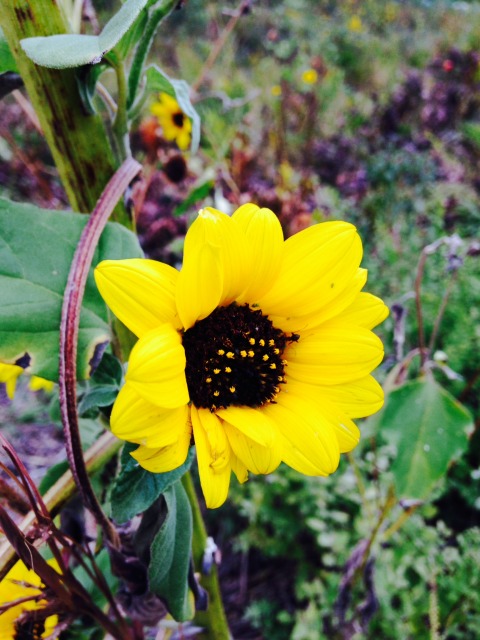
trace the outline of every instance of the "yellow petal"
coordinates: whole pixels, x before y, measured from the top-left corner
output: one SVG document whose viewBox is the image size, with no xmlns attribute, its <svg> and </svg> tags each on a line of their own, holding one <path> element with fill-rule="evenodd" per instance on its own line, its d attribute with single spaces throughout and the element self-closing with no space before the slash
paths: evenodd
<svg viewBox="0 0 480 640">
<path fill-rule="evenodd" d="M 323 301 L 319 300 L 318 307 L 313 313 L 302 316 L 297 316 L 291 315 L 287 318 L 275 316 L 269 316 L 274 326 L 279 328 L 286 332 L 302 333 L 308 331 L 337 316 L 341 316 L 343 321 L 343 313 L 357 298 L 367 279 L 367 270 L 360 268 L 343 291 L 328 304 L 324 306 Z"/>
<path fill-rule="evenodd" d="M 15 391 L 17 379 L 23 372 L 23 368 L 17 365 L 4 363 L 0 363 L 0 383 L 4 383 L 6 387 L 7 396 L 11 399 L 13 399 Z"/>
<path fill-rule="evenodd" d="M 340 389 L 345 390 L 343 395 L 348 396 L 348 390 L 352 388 L 354 383 L 344 385 L 325 387 L 319 387 L 298 382 L 294 380 L 290 380 L 286 392 L 287 394 L 302 398 L 306 400 L 310 403 L 316 405 L 316 410 L 328 421 L 335 431 L 339 447 L 340 453 L 344 453 L 352 450 L 358 443 L 360 439 L 360 432 L 357 426 L 351 419 L 340 402 L 336 402 L 337 396 L 341 396 Z M 332 394 L 327 393 L 332 389 L 336 391 Z"/>
<path fill-rule="evenodd" d="M 153 473 L 164 473 L 177 468 L 183 464 L 187 457 L 191 439 L 191 425 L 189 421 L 185 426 L 184 430 L 178 439 L 174 444 L 160 448 L 149 448 L 142 445 L 130 454 L 139 463 L 141 467 Z"/>
<path fill-rule="evenodd" d="M 385 320 L 389 313 L 389 309 L 380 298 L 368 293 L 363 292 L 359 294 L 351 304 L 342 313 L 342 321 L 361 326 L 368 329 L 372 329 Z"/>
<path fill-rule="evenodd" d="M 361 327 L 335 322 L 323 324 L 310 335 L 300 337 L 299 341 L 289 345 L 285 351 L 285 357 L 288 361 L 287 370 L 287 379 L 291 377 L 302 382 L 318 385 L 334 385 L 341 384 L 365 377 L 383 360 L 383 346 L 379 338 L 370 331 Z"/>
<path fill-rule="evenodd" d="M 199 211 L 198 216 L 190 228 L 185 239 L 184 264 L 188 264 L 191 259 L 190 254 L 194 254 L 193 260 L 196 260 L 195 255 L 199 247 L 206 245 L 211 247 L 220 264 L 220 271 L 223 275 L 223 285 L 220 300 L 220 305 L 227 305 L 238 297 L 245 287 L 245 283 L 249 281 L 251 270 L 246 238 L 236 221 L 225 214 L 215 209 L 208 207 Z M 204 286 L 209 286 L 207 281 Z"/>
<path fill-rule="evenodd" d="M 223 275 L 217 249 L 207 243 L 200 243 L 196 246 L 192 246 L 189 252 L 185 249 L 183 266 L 178 279 L 176 295 L 176 302 L 179 316 L 185 330 L 191 328 L 196 322 L 208 316 L 220 304 L 223 287 Z"/>
<path fill-rule="evenodd" d="M 357 418 L 366 417 L 376 412 L 383 406 L 384 400 L 384 395 L 382 386 L 370 375 L 363 378 L 342 384 L 336 385 L 307 385 L 304 383 L 297 383 L 303 387 L 315 398 L 321 403 L 326 400 L 335 405 L 350 418 Z M 289 387 L 295 384 L 295 380 L 291 379 L 289 382 Z"/>
<path fill-rule="evenodd" d="M 252 204 L 245 204 L 235 211 L 232 218 L 241 228 L 247 240 L 247 246 L 252 264 L 251 278 L 247 287 L 236 301 L 240 303 L 245 302 L 254 303 L 269 290 L 278 275 L 283 255 L 283 230 L 277 217 L 270 209 L 262 208 Z"/>
<path fill-rule="evenodd" d="M 216 411 L 217 415 L 234 426 L 240 431 L 258 444 L 268 447 L 272 447 L 276 434 L 276 430 L 275 425 L 261 410 L 244 406 L 231 406 L 226 409 L 221 409 Z"/>
<path fill-rule="evenodd" d="M 173 409 L 165 409 L 144 400 L 127 382 L 120 391 L 114 404 L 110 420 L 111 429 L 115 436 L 124 440 L 144 445 L 149 448 L 161 448 L 175 443 L 183 432 L 189 418 L 189 409 L 187 404 Z"/>
<path fill-rule="evenodd" d="M 242 463 L 233 451 L 231 451 L 230 456 L 230 464 L 233 472 L 234 472 L 237 479 L 240 484 L 244 484 L 248 479 L 248 470 L 246 466 Z"/>
<path fill-rule="evenodd" d="M 230 458 L 230 448 L 220 420 L 208 410 L 192 408 L 192 423 L 196 448 L 201 487 L 208 508 L 216 508 L 222 505 L 227 498 L 231 475 Z M 211 445 L 213 441 L 217 449 L 213 449 Z M 219 453 L 219 445 L 223 451 Z"/>
<path fill-rule="evenodd" d="M 264 447 L 245 435 L 234 426 L 225 421 L 224 426 L 230 445 L 234 453 L 246 468 L 257 474 L 265 474 L 270 473 L 277 468 L 281 461 L 281 452 L 278 439 L 274 440 L 271 447 Z"/>
<path fill-rule="evenodd" d="M 347 287 L 356 274 L 362 257 L 362 244 L 354 226 L 344 222 L 326 222 L 308 228 L 296 234 L 287 240 L 284 245 L 284 255 L 279 274 L 272 287 L 258 302 L 263 312 L 269 315 L 286 317 L 307 315 L 330 303 L 334 299 Z"/>
<path fill-rule="evenodd" d="M 290 466 L 298 468 L 298 453 L 316 470 L 316 475 L 327 475 L 334 472 L 338 466 L 340 453 L 339 446 L 335 431 L 330 421 L 316 404 L 303 397 L 289 393 L 288 386 L 277 395 L 276 404 L 268 404 L 263 409 L 276 423 L 278 429 L 287 442 L 288 446 L 283 448 L 282 459 Z M 310 470 L 309 475 L 315 475 Z"/>
<path fill-rule="evenodd" d="M 149 402 L 163 408 L 175 408 L 189 403 L 189 397 L 185 374 L 186 357 L 179 334 L 168 324 L 164 324 L 159 327 L 145 334 L 135 345 L 131 352 L 126 379 L 130 387 Z"/>
<path fill-rule="evenodd" d="M 140 337 L 150 330 L 167 321 L 177 328 L 181 328 L 175 305 L 175 290 L 178 274 L 177 270 L 170 266 L 153 260 L 139 259 L 102 261 L 96 268 L 94 273 L 97 286 L 102 296 L 115 315 L 136 335 Z"/>
</svg>

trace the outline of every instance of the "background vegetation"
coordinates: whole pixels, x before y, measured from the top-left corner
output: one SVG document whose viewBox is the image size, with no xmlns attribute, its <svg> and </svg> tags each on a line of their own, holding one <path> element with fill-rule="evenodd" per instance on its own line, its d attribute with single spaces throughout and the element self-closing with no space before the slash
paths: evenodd
<svg viewBox="0 0 480 640">
<path fill-rule="evenodd" d="M 413 380 L 421 368 L 417 347 L 431 347 L 431 375 L 474 415 L 475 429 L 440 479 L 432 475 L 421 499 L 392 498 L 392 484 L 415 473 L 411 467 L 398 468 L 398 434 L 385 426 L 385 414 L 362 423 L 363 442 L 329 479 L 308 479 L 283 466 L 275 474 L 233 487 L 227 506 L 205 514 L 209 530 L 223 554 L 220 575 L 233 637 L 306 640 L 363 638 L 476 640 L 480 626 L 480 442 L 479 429 L 480 351 L 480 174 L 480 2 L 282 0 L 238 3 L 189 0 L 181 11 L 173 13 L 151 56 L 172 77 L 184 78 L 193 87 L 193 101 L 202 121 L 201 149 L 196 155 L 182 154 L 155 133 L 147 102 L 135 121 L 133 153 L 146 167 L 148 187 L 139 197 L 141 204 L 137 225 L 144 250 L 150 256 L 178 265 L 188 218 L 206 202 L 224 210 L 250 200 L 277 212 L 287 235 L 318 221 L 341 218 L 357 224 L 365 246 L 364 266 L 369 270 L 368 290 L 385 299 L 393 313 L 379 329 L 387 354 L 378 376 L 388 390 L 396 379 Z M 51 208 L 64 208 L 67 202 L 42 139 L 19 99 L 9 97 L 0 108 L 0 194 Z M 435 454 L 451 446 L 445 430 L 458 428 L 449 409 L 438 415 L 423 450 Z M 11 424 L 39 418 L 25 390 L 17 402 L 1 410 Z M 95 3 L 100 19 L 113 3 Z M 108 88 L 110 76 L 101 77 Z"/>
</svg>

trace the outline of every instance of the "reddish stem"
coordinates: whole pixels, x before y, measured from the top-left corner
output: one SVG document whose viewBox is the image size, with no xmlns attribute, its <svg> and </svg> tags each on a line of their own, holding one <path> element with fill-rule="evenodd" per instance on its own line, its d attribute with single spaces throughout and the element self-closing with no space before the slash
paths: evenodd
<svg viewBox="0 0 480 640">
<path fill-rule="evenodd" d="M 103 230 L 116 204 L 132 180 L 137 176 L 142 166 L 132 158 L 128 158 L 115 173 L 104 190 L 81 235 L 71 266 L 66 286 L 63 304 L 60 331 L 59 392 L 61 413 L 66 443 L 67 455 L 75 482 L 86 507 L 90 510 L 103 531 L 105 538 L 115 547 L 119 546 L 118 534 L 104 512 L 92 488 L 83 456 L 79 427 L 76 397 L 76 376 L 77 344 L 82 301 L 89 270 L 96 246 Z"/>
</svg>

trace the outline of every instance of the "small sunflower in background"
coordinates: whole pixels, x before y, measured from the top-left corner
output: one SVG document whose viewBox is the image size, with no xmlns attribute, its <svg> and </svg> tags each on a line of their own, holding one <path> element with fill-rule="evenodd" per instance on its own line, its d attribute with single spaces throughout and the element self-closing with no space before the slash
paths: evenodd
<svg viewBox="0 0 480 640">
<path fill-rule="evenodd" d="M 184 113 L 175 99 L 166 93 L 160 93 L 158 101 L 151 105 L 151 112 L 157 119 L 163 131 L 164 138 L 168 141 L 175 141 L 178 146 L 181 150 L 185 150 L 189 147 L 191 139 L 192 124 L 188 116 Z"/>
<path fill-rule="evenodd" d="M 39 614 L 37 622 L 33 622 L 34 617 L 33 612 L 40 612 L 48 602 L 40 597 L 44 588 L 38 575 L 27 567 L 22 561 L 18 561 L 0 583 L 0 640 L 10 640 L 16 638 L 46 638 L 52 634 L 59 618 L 55 615 L 45 617 Z M 59 565 L 52 560 L 48 563 L 57 570 Z M 25 615 L 32 611 L 32 621 L 28 620 Z M 14 606 L 8 606 L 10 602 Z"/>
<path fill-rule="evenodd" d="M 242 483 L 250 472 L 267 475 L 283 462 L 307 476 L 325 476 L 337 470 L 340 454 L 356 447 L 360 433 L 352 419 L 375 413 L 383 404 L 383 390 L 370 374 L 383 358 L 383 345 L 371 329 L 385 319 L 389 312 L 381 299 L 361 291 L 367 279 L 367 270 L 360 268 L 363 247 L 355 227 L 347 222 L 327 222 L 311 226 L 284 241 L 281 223 L 271 210 L 247 203 L 230 216 L 209 207 L 202 209 L 186 235 L 183 267 L 180 272 L 168 265 L 145 258 L 102 262 L 96 267 L 95 276 L 99 291 L 116 316 L 139 337 L 130 357 L 126 379 L 112 410 L 111 429 L 117 437 L 140 445 L 131 455 L 147 470 L 158 473 L 170 471 L 184 463 L 193 437 L 196 447 L 201 485 L 208 508 L 218 507 L 226 500 L 232 470 Z"/>
</svg>

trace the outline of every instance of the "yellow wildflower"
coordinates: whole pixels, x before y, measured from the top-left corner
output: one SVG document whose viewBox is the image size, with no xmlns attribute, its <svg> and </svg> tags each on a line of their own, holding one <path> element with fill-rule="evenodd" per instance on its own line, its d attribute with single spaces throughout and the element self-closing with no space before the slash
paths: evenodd
<svg viewBox="0 0 480 640">
<path fill-rule="evenodd" d="M 175 141 L 180 149 L 185 150 L 189 147 L 191 138 L 192 125 L 190 119 L 184 113 L 175 99 L 166 93 L 160 93 L 158 101 L 151 106 L 151 113 L 157 118 L 159 123 L 162 128 L 164 137 L 168 141 Z"/>
<path fill-rule="evenodd" d="M 352 16 L 348 22 L 348 29 L 353 32 L 358 33 L 362 32 L 363 30 L 363 26 L 361 18 L 357 15 L 356 14 Z"/>
<path fill-rule="evenodd" d="M 219 507 L 226 499 L 232 470 L 240 482 L 246 481 L 248 472 L 267 474 L 283 462 L 302 473 L 322 477 L 336 471 L 341 453 L 351 451 L 359 441 L 359 431 L 352 418 L 368 416 L 383 406 L 383 390 L 369 373 L 383 360 L 383 344 L 370 330 L 389 314 L 381 299 L 361 291 L 366 281 L 366 270 L 359 268 L 363 246 L 354 225 L 344 222 L 328 222 L 312 226 L 284 241 L 279 219 L 268 209 L 246 203 L 229 216 L 213 208 L 202 209 L 186 235 L 183 267 L 180 272 L 168 265 L 143 258 L 101 262 L 95 270 L 97 287 L 112 310 L 139 338 L 132 351 L 124 385 L 114 405 L 110 425 L 115 436 L 140 445 L 131 455 L 148 471 L 159 473 L 174 469 L 185 461 L 193 434 L 196 447 L 201 485 L 209 508 Z"/>
<path fill-rule="evenodd" d="M 302 72 L 302 81 L 307 84 L 314 84 L 317 82 L 318 78 L 318 73 L 313 69 L 308 69 Z"/>
<path fill-rule="evenodd" d="M 18 561 L 0 583 L 0 608 L 11 602 L 22 599 L 32 597 L 33 599 L 25 601 L 8 608 L 0 614 L 0 640 L 13 640 L 19 637 L 17 623 L 23 612 L 41 610 L 46 603 L 44 599 L 34 599 L 37 596 L 41 595 L 43 587 L 40 577 L 33 571 L 28 569 L 22 561 Z M 58 617 L 54 615 L 46 618 L 45 623 L 38 622 L 37 627 L 32 630 L 31 638 L 45 638 L 51 634 L 57 623 Z M 49 561 L 50 565 L 58 569 L 56 561 Z M 27 636 L 21 635 L 22 638 Z"/>
</svg>

